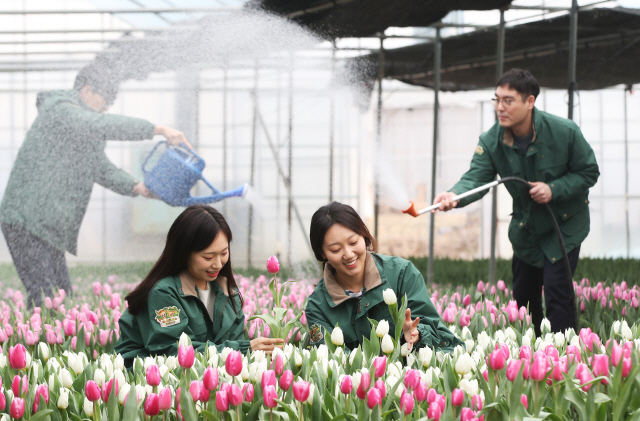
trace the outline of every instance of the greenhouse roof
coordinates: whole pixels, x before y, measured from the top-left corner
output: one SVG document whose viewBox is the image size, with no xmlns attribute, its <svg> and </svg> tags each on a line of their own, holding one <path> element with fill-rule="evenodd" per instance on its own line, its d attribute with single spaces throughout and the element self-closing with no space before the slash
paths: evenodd
<svg viewBox="0 0 640 421">
<path fill-rule="evenodd" d="M 640 9 L 598 8 L 579 12 L 578 22 L 577 83 L 579 89 L 587 90 L 598 89 L 619 84 L 632 84 L 640 82 Z M 530 70 L 538 80 L 541 86 L 551 88 L 568 88 L 569 14 L 506 28 L 504 62 L 504 69 L 517 67 Z M 443 39 L 442 44 L 442 69 L 441 78 L 442 90 L 451 91 L 480 89 L 493 87 L 496 79 L 496 66 L 497 28 L 485 29 Z M 384 52 L 384 76 L 411 84 L 431 87 L 433 83 L 433 43 L 421 43 Z M 354 59 L 357 66 L 365 72 L 368 79 L 375 79 L 377 74 L 378 52 Z"/>
<path fill-rule="evenodd" d="M 253 0 L 247 4 L 251 7 L 257 7 L 281 15 L 287 16 L 300 24 L 313 30 L 325 38 L 363 37 L 372 36 L 390 27 L 415 27 L 428 26 L 443 19 L 451 10 L 494 10 L 509 5 L 513 0 L 370 0 L 363 1 L 347 0 L 336 0 L 332 1 L 322 0 L 311 1 L 307 0 Z"/>
</svg>

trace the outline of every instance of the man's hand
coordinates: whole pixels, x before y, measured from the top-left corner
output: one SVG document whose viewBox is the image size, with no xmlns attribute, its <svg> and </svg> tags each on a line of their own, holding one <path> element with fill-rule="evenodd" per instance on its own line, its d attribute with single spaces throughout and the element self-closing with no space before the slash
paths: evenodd
<svg viewBox="0 0 640 421">
<path fill-rule="evenodd" d="M 250 346 L 252 351 L 256 351 L 260 350 L 270 354 L 276 347 L 283 349 L 283 345 L 278 345 L 284 343 L 284 339 L 278 338 L 270 338 L 260 337 L 250 341 Z"/>
<path fill-rule="evenodd" d="M 451 192 L 445 192 L 437 195 L 434 200 L 433 205 L 440 203 L 440 207 L 431 211 L 434 214 L 437 210 L 444 211 L 448 211 L 454 208 L 458 205 L 459 201 L 452 201 L 456 194 Z"/>
<path fill-rule="evenodd" d="M 140 182 L 136 184 L 132 190 L 132 192 L 136 194 L 136 195 L 140 195 L 147 198 L 156 198 L 156 196 L 147 188 L 143 182 Z"/>
<path fill-rule="evenodd" d="M 417 328 L 420 320 L 419 317 L 412 321 L 411 318 L 411 309 L 407 308 L 403 325 L 403 331 L 405 340 L 407 343 L 410 350 L 413 344 L 418 341 L 419 337 L 419 332 Z"/>
<path fill-rule="evenodd" d="M 175 146 L 179 146 L 183 142 L 188 148 L 192 149 L 192 147 L 186 138 L 184 134 L 180 131 L 166 126 L 157 125 L 154 130 L 154 135 L 161 135 L 166 137 L 168 143 Z"/>
<path fill-rule="evenodd" d="M 540 204 L 546 204 L 552 200 L 552 192 L 550 188 L 546 183 L 542 182 L 529 182 L 534 187 L 529 190 L 531 196 L 534 201 Z"/>
</svg>

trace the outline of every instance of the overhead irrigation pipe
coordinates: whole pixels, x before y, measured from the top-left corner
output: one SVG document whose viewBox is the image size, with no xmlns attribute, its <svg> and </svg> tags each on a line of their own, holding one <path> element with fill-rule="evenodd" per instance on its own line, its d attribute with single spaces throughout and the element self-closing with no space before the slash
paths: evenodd
<svg viewBox="0 0 640 421">
<path fill-rule="evenodd" d="M 558 223 L 547 202 L 544 206 L 552 222 L 562 253 L 564 265 L 568 281 L 570 285 L 571 297 L 574 309 L 574 327 L 577 328 L 577 309 L 575 299 L 575 295 L 573 287 L 573 278 L 565 245 Z M 456 196 L 451 201 L 456 201 L 504 183 L 514 181 L 525 185 L 529 189 L 534 188 L 531 184 L 525 180 L 517 177 L 504 177 Z M 433 210 L 438 209 L 441 203 L 437 203 L 422 209 L 416 211 L 412 201 L 411 206 L 402 212 L 416 217 Z"/>
</svg>

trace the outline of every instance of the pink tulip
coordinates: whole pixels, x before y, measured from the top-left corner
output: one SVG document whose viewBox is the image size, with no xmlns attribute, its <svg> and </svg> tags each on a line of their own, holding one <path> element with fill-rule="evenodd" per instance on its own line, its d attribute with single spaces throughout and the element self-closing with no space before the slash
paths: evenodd
<svg viewBox="0 0 640 421">
<path fill-rule="evenodd" d="M 497 283 L 497 287 L 500 291 L 504 291 L 506 289 L 506 285 L 504 281 L 502 280 L 498 280 Z"/>
<path fill-rule="evenodd" d="M 525 407 L 525 409 L 528 409 L 528 399 L 527 395 L 523 394 L 521 396 L 521 401 L 522 403 Z"/>
<path fill-rule="evenodd" d="M 244 399 L 247 402 L 252 402 L 254 397 L 254 388 L 253 384 L 247 383 L 245 383 L 242 390 L 243 391 Z"/>
<path fill-rule="evenodd" d="M 508 362 L 506 374 L 508 380 L 512 382 L 515 380 L 519 373 L 522 365 L 522 361 L 513 359 Z"/>
<path fill-rule="evenodd" d="M 482 410 L 483 404 L 480 395 L 474 395 L 471 400 L 472 404 L 472 409 L 476 410 L 474 411 L 478 411 Z"/>
<path fill-rule="evenodd" d="M 203 384 L 206 389 L 210 391 L 215 390 L 219 383 L 219 378 L 218 371 L 212 367 L 207 367 L 204 372 L 203 377 Z"/>
<path fill-rule="evenodd" d="M 119 391 L 119 385 L 117 379 L 110 379 L 109 382 L 103 384 L 101 392 L 102 398 L 102 400 L 106 403 L 108 403 L 111 392 L 112 392 L 114 380 L 115 382 L 115 393 L 116 397 Z"/>
<path fill-rule="evenodd" d="M 150 416 L 154 416 L 159 414 L 160 408 L 159 396 L 155 393 L 150 393 L 146 398 L 144 404 L 144 411 L 146 415 Z"/>
<path fill-rule="evenodd" d="M 15 419 L 19 419 L 23 417 L 25 410 L 25 403 L 24 399 L 16 397 L 12 400 L 10 407 L 10 413 L 11 417 Z"/>
<path fill-rule="evenodd" d="M 504 368 L 505 362 L 505 356 L 502 350 L 503 349 L 494 349 L 496 350 L 492 351 L 489 357 L 489 363 L 490 367 L 495 371 L 498 371 Z"/>
<path fill-rule="evenodd" d="M 471 408 L 465 407 L 461 409 L 460 421 L 471 421 L 476 420 L 475 416 L 476 414 Z"/>
<path fill-rule="evenodd" d="M 278 399 L 277 393 L 275 389 L 275 386 L 271 385 L 267 385 L 264 389 L 263 394 L 263 400 L 266 407 L 271 409 L 276 408 L 278 404 L 276 401 L 277 397 Z"/>
<path fill-rule="evenodd" d="M 581 356 L 580 351 L 578 347 L 574 345 L 568 345 L 566 349 L 566 354 L 568 358 L 569 362 L 573 363 L 574 361 L 577 362 L 581 362 Z"/>
<path fill-rule="evenodd" d="M 159 397 L 159 410 L 166 411 L 171 409 L 172 403 L 171 389 L 168 387 L 166 387 L 160 392 Z"/>
<path fill-rule="evenodd" d="M 85 393 L 88 400 L 92 402 L 95 402 L 99 400 L 101 396 L 101 393 L 100 389 L 95 381 L 92 380 L 88 380 L 85 386 Z"/>
<path fill-rule="evenodd" d="M 341 387 L 341 393 L 345 394 L 349 394 L 352 392 L 353 388 L 352 378 L 350 375 L 346 375 L 342 378 L 340 389 Z"/>
<path fill-rule="evenodd" d="M 307 325 L 307 321 L 306 314 L 304 311 L 300 319 L 300 323 L 303 325 Z"/>
<path fill-rule="evenodd" d="M 469 306 L 471 302 L 471 298 L 470 294 L 466 294 L 464 297 L 462 302 L 465 307 Z"/>
<path fill-rule="evenodd" d="M 546 377 L 547 371 L 547 361 L 546 357 L 537 354 L 534 358 L 530 370 L 530 378 L 535 381 L 542 381 Z"/>
<path fill-rule="evenodd" d="M 275 372 L 272 370 L 265 370 L 263 373 L 261 381 L 261 386 L 263 389 L 268 385 L 270 385 L 275 386 L 277 382 Z"/>
<path fill-rule="evenodd" d="M 582 384 L 582 389 L 586 392 L 590 389 L 593 384 L 588 382 L 593 381 L 593 377 L 590 372 L 586 367 L 585 369 L 581 371 L 579 376 L 577 376 L 580 381 L 581 386 Z"/>
<path fill-rule="evenodd" d="M 420 402 L 424 402 L 427 398 L 428 390 L 427 386 L 425 382 L 419 381 L 418 384 L 414 390 L 414 394 L 417 401 Z"/>
<path fill-rule="evenodd" d="M 438 403 L 434 402 L 429 405 L 427 412 L 427 415 L 429 419 L 433 419 L 435 421 L 439 421 L 441 417 L 442 413 L 441 409 L 438 404 Z M 496 287 L 491 287 L 494 288 Z"/>
<path fill-rule="evenodd" d="M 525 359 L 530 361 L 532 356 L 532 351 L 530 347 L 525 345 L 523 345 L 520 349 L 519 358 L 521 359 Z"/>
<path fill-rule="evenodd" d="M 374 387 L 378 389 L 380 391 L 381 399 L 383 399 L 387 396 L 387 392 L 385 383 L 382 379 L 378 379 L 375 383 L 375 385 Z"/>
<path fill-rule="evenodd" d="M 612 364 L 615 368 L 616 367 L 618 366 L 623 356 L 624 352 L 622 347 L 618 345 L 617 341 L 613 340 L 611 359 Z"/>
<path fill-rule="evenodd" d="M 223 391 L 220 391 L 216 392 L 216 407 L 217 411 L 221 412 L 225 412 L 229 410 L 229 401 L 227 392 Z"/>
<path fill-rule="evenodd" d="M 427 395 L 427 402 L 430 404 L 434 403 L 437 399 L 437 397 L 438 395 L 436 390 L 432 388 L 428 390 Z"/>
<path fill-rule="evenodd" d="M 293 381 L 294 376 L 291 370 L 285 370 L 280 377 L 279 382 L 279 388 L 285 391 L 288 391 Z"/>
<path fill-rule="evenodd" d="M 235 377 L 239 375 L 242 371 L 243 365 L 242 360 L 242 356 L 241 352 L 237 351 L 233 351 L 229 353 L 225 362 L 225 368 L 228 374 Z"/>
<path fill-rule="evenodd" d="M 189 390 L 191 394 L 192 398 L 194 402 L 198 401 L 205 402 L 209 400 L 209 392 L 204 386 L 203 382 L 198 380 L 191 381 Z"/>
<path fill-rule="evenodd" d="M 271 256 L 267 261 L 267 269 L 269 273 L 274 274 L 278 273 L 280 269 L 280 266 L 277 257 L 273 256 Z"/>
<path fill-rule="evenodd" d="M 22 375 L 22 379 L 19 375 L 15 375 L 12 382 L 11 388 L 14 396 L 25 396 L 28 392 L 28 379 L 26 375 Z"/>
<path fill-rule="evenodd" d="M 400 408 L 406 416 L 412 413 L 415 404 L 413 396 L 409 393 L 403 393 L 400 400 Z"/>
<path fill-rule="evenodd" d="M 99 342 L 101 346 L 105 347 L 108 343 L 109 339 L 109 335 L 110 331 L 108 330 L 106 330 L 100 329 L 99 334 Z"/>
<path fill-rule="evenodd" d="M 419 370 L 411 369 L 406 372 L 404 380 L 405 386 L 405 387 L 411 390 L 413 390 L 417 387 L 419 382 L 420 382 L 420 374 Z"/>
<path fill-rule="evenodd" d="M 243 393 L 241 389 L 234 383 L 235 384 L 232 384 L 229 390 L 228 395 L 229 403 L 234 406 L 238 406 L 242 404 L 243 400 Z"/>
<path fill-rule="evenodd" d="M 9 348 L 9 361 L 12 368 L 16 370 L 20 370 L 26 368 L 27 363 L 26 358 L 26 348 L 21 344 L 17 344 Z"/>
<path fill-rule="evenodd" d="M 309 396 L 310 390 L 310 383 L 303 380 L 298 381 L 293 383 L 293 394 L 295 399 L 299 402 L 303 402 L 307 400 Z"/>
<path fill-rule="evenodd" d="M 147 367 L 146 376 L 147 383 L 151 386 L 157 386 L 161 383 L 161 378 L 158 366 L 156 364 L 152 364 Z"/>
<path fill-rule="evenodd" d="M 361 377 L 361 380 L 356 392 L 356 394 L 358 398 L 363 400 L 366 398 L 366 394 L 369 389 L 371 385 L 371 379 L 369 373 L 363 373 Z"/>
<path fill-rule="evenodd" d="M 380 405 L 381 403 L 381 397 L 380 390 L 374 387 L 370 389 L 367 393 L 367 406 L 371 409 L 373 409 L 376 405 Z"/>
<path fill-rule="evenodd" d="M 452 398 L 452 404 L 454 407 L 458 407 L 462 405 L 465 396 L 464 391 L 458 388 L 457 388 L 452 391 L 451 400 Z"/>
<path fill-rule="evenodd" d="M 278 354 L 275 358 L 272 363 L 272 370 L 275 372 L 276 376 L 280 376 L 283 372 L 284 368 L 284 360 L 282 355 Z"/>
<path fill-rule="evenodd" d="M 195 352 L 193 346 L 189 345 L 190 346 L 180 345 L 178 355 L 178 361 L 181 367 L 187 369 L 191 368 L 193 366 L 195 359 Z"/>
<path fill-rule="evenodd" d="M 609 356 L 602 354 L 594 354 L 592 364 L 593 370 L 593 374 L 597 377 L 603 376 L 608 378 L 609 374 Z M 603 378 L 602 382 L 604 385 L 608 384 L 608 380 Z"/>
<path fill-rule="evenodd" d="M 479 281 L 477 285 L 477 291 L 483 293 L 484 293 L 484 283 L 483 281 Z"/>
<path fill-rule="evenodd" d="M 374 358 L 373 364 L 374 370 L 374 374 L 375 378 L 379 378 L 383 376 L 385 374 L 387 363 L 387 357 L 385 356 L 379 356 Z"/>
<path fill-rule="evenodd" d="M 626 358 L 625 356 L 622 361 L 622 377 L 625 378 L 628 376 L 631 371 L 632 367 L 632 362 L 631 358 Z"/>
</svg>

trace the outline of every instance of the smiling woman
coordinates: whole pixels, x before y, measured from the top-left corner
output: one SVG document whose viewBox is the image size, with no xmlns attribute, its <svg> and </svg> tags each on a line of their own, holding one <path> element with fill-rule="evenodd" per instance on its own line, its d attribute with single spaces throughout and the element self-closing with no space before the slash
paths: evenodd
<svg viewBox="0 0 640 421">
<path fill-rule="evenodd" d="M 345 345 L 352 349 L 363 343 L 363 338 L 369 337 L 371 326 L 369 319 L 388 322 L 391 331 L 395 331 L 395 324 L 383 296 L 383 290 L 393 291 L 397 297 L 407 296 L 407 309 L 402 328 L 404 334 L 402 338 L 411 347 L 421 348 L 427 346 L 449 352 L 462 342 L 445 327 L 430 299 L 422 276 L 412 263 L 402 258 L 375 253 L 376 243 L 363 221 L 351 206 L 333 202 L 318 209 L 311 219 L 310 240 L 316 258 L 324 264 L 324 276 L 309 298 L 306 311 L 312 345 L 318 345 L 324 342 L 323 328 L 331 333 L 337 324 L 342 331 Z"/>
<path fill-rule="evenodd" d="M 245 353 L 248 349 L 270 351 L 283 339 L 260 338 L 249 341 L 244 339 L 245 318 L 242 309 L 244 300 L 238 290 L 231 266 L 230 247 L 232 233 L 223 216 L 213 208 L 203 205 L 195 205 L 184 210 L 174 222 L 169 231 L 164 251 L 145 279 L 126 298 L 129 305 L 119 320 L 121 335 L 115 349 L 125 359 L 125 365 L 131 367 L 135 358 L 159 355 L 177 355 L 177 342 L 183 332 L 189 336 L 195 349 L 203 353 L 209 345 L 214 345 L 221 351 L 225 346 Z"/>
</svg>

